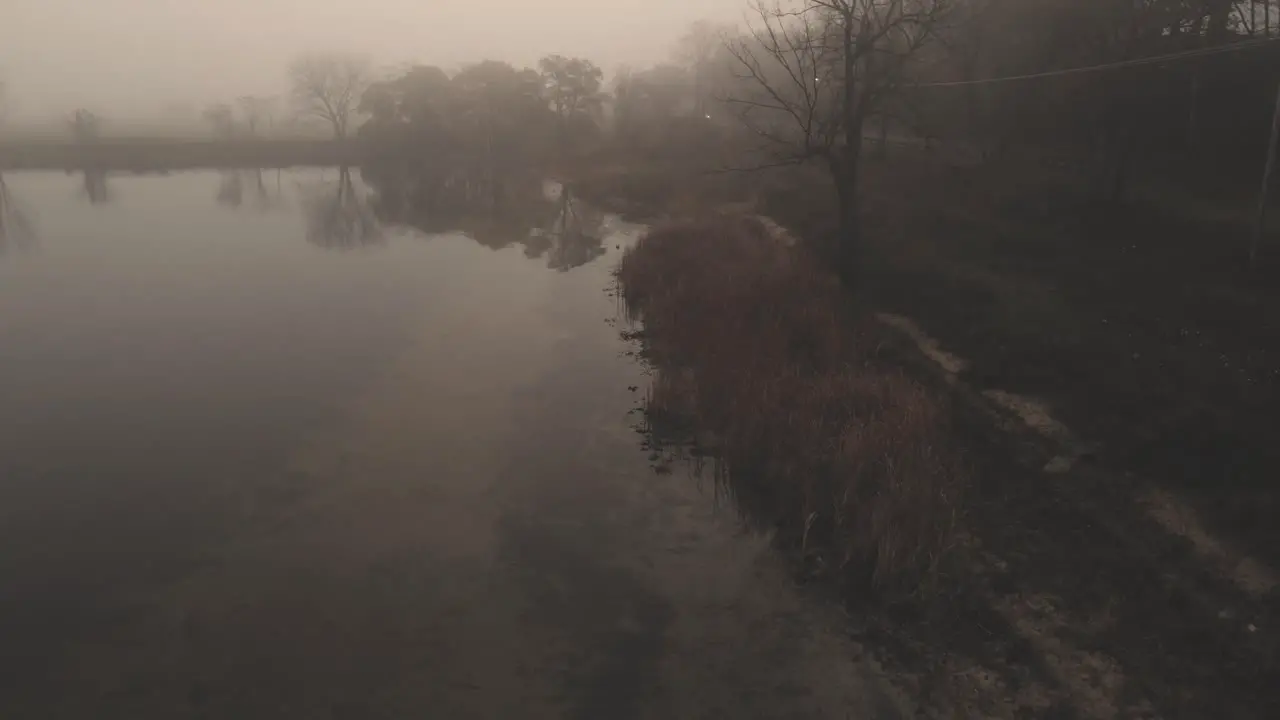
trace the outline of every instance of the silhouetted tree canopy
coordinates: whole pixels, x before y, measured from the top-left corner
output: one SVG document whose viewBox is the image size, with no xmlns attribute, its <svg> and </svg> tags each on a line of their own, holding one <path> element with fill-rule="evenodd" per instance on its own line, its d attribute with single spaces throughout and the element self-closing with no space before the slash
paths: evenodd
<svg viewBox="0 0 1280 720">
<path fill-rule="evenodd" d="M 615 102 L 614 111 L 616 128 L 621 135 L 633 137 L 680 115 L 691 114 L 694 108 L 691 102 L 692 83 L 688 72 L 682 67 L 672 64 L 661 64 L 649 69 L 620 73 L 615 82 Z"/>
<path fill-rule="evenodd" d="M 559 55 L 551 55 L 542 59 L 539 64 L 547 101 L 556 118 L 560 145 L 562 149 L 567 148 L 573 134 L 585 134 L 596 129 L 605 95 L 601 90 L 603 73 L 594 63 L 581 58 L 570 58 Z"/>
<path fill-rule="evenodd" d="M 530 69 L 519 69 L 505 62 L 484 61 L 467 66 L 451 77 L 437 67 L 414 66 L 401 75 L 370 86 L 361 98 L 360 110 L 370 116 L 359 133 L 371 146 L 373 155 L 385 162 L 429 162 L 463 164 L 490 174 L 500 174 L 508 168 L 529 164 L 545 151 L 554 120 L 547 101 L 542 76 Z"/>
<path fill-rule="evenodd" d="M 723 50 L 726 42 L 737 34 L 732 26 L 701 20 L 694 22 L 676 43 L 676 57 L 688 74 L 689 90 L 696 114 L 706 115 L 714 103 L 717 83 L 722 82 L 725 68 Z"/>
</svg>

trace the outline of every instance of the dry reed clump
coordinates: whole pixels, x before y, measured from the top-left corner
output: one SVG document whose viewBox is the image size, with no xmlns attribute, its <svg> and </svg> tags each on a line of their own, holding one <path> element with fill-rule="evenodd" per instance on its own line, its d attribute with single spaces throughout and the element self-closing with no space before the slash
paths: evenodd
<svg viewBox="0 0 1280 720">
<path fill-rule="evenodd" d="M 716 217 L 654 229 L 625 254 L 617 276 L 629 312 L 645 324 L 646 351 L 662 375 L 681 378 L 677 383 L 659 381 L 650 405 L 661 412 L 692 414 L 699 433 L 715 438 L 718 473 L 751 518 L 776 528 L 781 539 L 824 568 L 879 588 L 908 589 L 931 577 L 953 534 L 964 478 L 949 439 L 949 416 L 939 399 L 918 383 L 876 361 L 879 329 L 850 306 L 836 278 L 801 248 L 787 248 L 752 218 Z"/>
</svg>

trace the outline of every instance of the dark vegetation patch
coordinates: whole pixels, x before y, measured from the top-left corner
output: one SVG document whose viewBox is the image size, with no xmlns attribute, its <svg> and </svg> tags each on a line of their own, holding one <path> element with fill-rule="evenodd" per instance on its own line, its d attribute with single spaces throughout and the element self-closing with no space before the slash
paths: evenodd
<svg viewBox="0 0 1280 720">
<path fill-rule="evenodd" d="M 911 590 L 932 579 L 951 544 L 966 480 L 950 439 L 948 411 L 942 399 L 876 357 L 882 343 L 877 328 L 848 304 L 837 279 L 803 249 L 787 247 L 755 220 L 723 216 L 663 227 L 649 233 L 623 258 L 618 276 L 627 307 L 645 322 L 647 352 L 659 369 L 648 407 L 651 413 L 696 418 L 696 432 L 715 451 L 717 474 L 752 519 L 775 531 L 783 546 L 800 554 L 810 569 L 865 587 Z"/>
</svg>

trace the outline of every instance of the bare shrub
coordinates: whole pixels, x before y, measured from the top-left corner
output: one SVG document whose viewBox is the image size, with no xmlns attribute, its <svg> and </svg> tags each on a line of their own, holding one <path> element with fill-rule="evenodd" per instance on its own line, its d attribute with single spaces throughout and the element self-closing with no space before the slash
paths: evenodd
<svg viewBox="0 0 1280 720">
<path fill-rule="evenodd" d="M 911 590 L 931 578 L 952 538 L 965 480 L 949 434 L 950 416 L 942 399 L 877 358 L 882 342 L 880 329 L 851 305 L 836 276 L 817 263 L 803 247 L 790 248 L 754 218 L 713 217 L 654 229 L 623 257 L 618 276 L 629 313 L 644 321 L 647 353 L 662 374 L 680 376 L 681 382 L 659 382 L 650 409 L 669 414 L 692 413 L 699 434 L 715 438 L 716 471 L 750 517 L 778 531 L 778 537 L 816 567 L 880 589 Z"/>
</svg>

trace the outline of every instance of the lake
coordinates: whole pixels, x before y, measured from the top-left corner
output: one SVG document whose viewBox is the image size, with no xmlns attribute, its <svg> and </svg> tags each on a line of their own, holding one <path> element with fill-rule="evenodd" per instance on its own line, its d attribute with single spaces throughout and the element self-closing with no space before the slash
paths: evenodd
<svg viewBox="0 0 1280 720">
<path fill-rule="evenodd" d="M 745 531 L 734 508 L 678 465 L 658 467 L 636 428 L 647 376 L 621 331 L 611 274 L 624 247 L 644 229 L 587 206 L 553 183 L 541 183 L 500 213 L 440 195 L 362 180 L 356 171 L 193 172 L 150 176 L 7 172 L 0 272 L 0 718 L 498 718 L 893 717 L 887 692 L 847 639 L 841 612 L 798 592 L 765 539 Z"/>
</svg>

